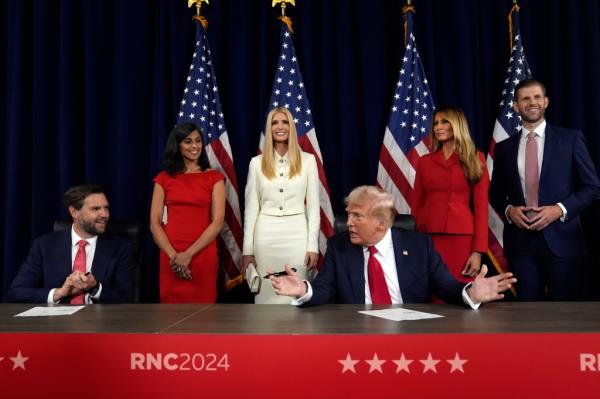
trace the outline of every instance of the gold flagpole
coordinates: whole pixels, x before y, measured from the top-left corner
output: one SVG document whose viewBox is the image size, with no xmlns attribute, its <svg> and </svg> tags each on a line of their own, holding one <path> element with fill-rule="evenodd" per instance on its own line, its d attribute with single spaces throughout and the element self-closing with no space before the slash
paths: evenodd
<svg viewBox="0 0 600 399">
<path fill-rule="evenodd" d="M 519 12 L 520 8 L 517 2 L 517 0 L 513 0 L 513 6 L 510 11 L 508 16 L 509 32 L 509 40 L 510 50 L 509 48 L 510 53 L 512 53 L 513 43 L 513 25 L 512 16 L 514 12 Z"/>
<path fill-rule="evenodd" d="M 411 0 L 407 0 L 407 4 L 402 8 L 403 19 L 404 23 L 405 45 L 409 44 L 408 43 L 408 14 L 409 12 L 414 14 L 416 11 L 415 7 L 412 5 L 412 1 Z"/>
</svg>

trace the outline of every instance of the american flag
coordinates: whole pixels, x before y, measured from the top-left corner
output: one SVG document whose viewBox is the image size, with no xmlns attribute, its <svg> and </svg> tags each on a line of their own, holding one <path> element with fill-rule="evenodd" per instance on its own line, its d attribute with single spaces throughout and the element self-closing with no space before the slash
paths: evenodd
<svg viewBox="0 0 600 399">
<path fill-rule="evenodd" d="M 187 122 L 194 122 L 204 133 L 203 139 L 211 167 L 221 171 L 225 176 L 226 191 L 227 195 L 226 202 L 225 224 L 218 239 L 220 265 L 224 269 L 226 277 L 226 288 L 230 288 L 241 281 L 241 275 L 238 267 L 241 263 L 242 233 L 238 193 L 238 185 L 234 167 L 233 158 L 220 102 L 218 88 L 205 31 L 201 23 L 197 21 L 196 43 L 191 64 L 178 115 L 178 123 Z"/>
<path fill-rule="evenodd" d="M 285 24 L 282 24 L 281 35 L 281 49 L 269 104 L 269 108 L 284 107 L 288 109 L 292 115 L 296 126 L 299 143 L 302 150 L 314 155 L 316 159 L 320 183 L 319 190 L 320 212 L 320 223 L 319 246 L 320 258 L 324 255 L 326 248 L 326 241 L 333 233 L 333 213 L 330 200 L 329 190 L 323 166 L 323 161 L 314 126 L 310 107 L 291 36 L 290 32 Z M 260 136 L 260 149 L 263 150 L 264 132 Z"/>
<path fill-rule="evenodd" d="M 520 34 L 518 6 L 515 5 L 511 11 L 513 26 L 513 30 L 511 54 L 503 89 L 499 112 L 495 124 L 487 158 L 487 166 L 491 177 L 493 169 L 494 150 L 495 144 L 521 131 L 521 118 L 512 108 L 515 86 L 522 80 L 531 78 L 531 73 L 525 55 Z M 490 231 L 489 238 L 489 249 L 488 253 L 496 269 L 500 272 L 506 269 L 507 265 L 506 260 L 503 255 L 503 242 L 502 235 L 504 226 L 502 220 L 494 210 L 490 203 L 489 208 L 488 226 Z"/>
<path fill-rule="evenodd" d="M 412 26 L 412 12 L 406 12 L 408 38 L 391 109 L 389 121 L 386 127 L 380 154 L 377 178 L 377 184 L 386 191 L 392 193 L 397 211 L 402 214 L 410 214 L 409 200 L 414 184 L 417 163 L 420 157 L 428 153 L 428 144 L 422 140 L 427 138 L 434 108 L 433 100 L 428 85 L 418 52 Z"/>
</svg>

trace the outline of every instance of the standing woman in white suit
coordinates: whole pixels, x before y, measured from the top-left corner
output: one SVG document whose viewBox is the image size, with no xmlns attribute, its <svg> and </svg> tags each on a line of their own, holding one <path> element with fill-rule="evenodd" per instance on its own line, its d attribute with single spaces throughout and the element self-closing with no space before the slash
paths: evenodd
<svg viewBox="0 0 600 399">
<path fill-rule="evenodd" d="M 320 226 L 320 210 L 318 189 L 319 181 L 315 156 L 300 150 L 296 129 L 291 113 L 285 108 L 275 108 L 268 113 L 264 135 L 264 150 L 262 154 L 252 158 L 249 167 L 245 196 L 244 238 L 243 253 L 243 271 L 251 262 L 255 265 L 261 278 L 266 274 L 267 270 L 282 271 L 286 263 L 295 268 L 302 279 L 307 279 L 309 269 L 316 266 L 318 259 L 318 238 Z M 276 294 L 269 282 L 264 280 L 255 299 L 255 303 L 281 304 L 290 303 L 290 299 Z"/>
</svg>

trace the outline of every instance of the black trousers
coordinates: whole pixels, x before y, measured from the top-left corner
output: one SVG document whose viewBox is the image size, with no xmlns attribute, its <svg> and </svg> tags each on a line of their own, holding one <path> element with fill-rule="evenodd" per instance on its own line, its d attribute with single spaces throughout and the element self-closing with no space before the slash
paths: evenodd
<svg viewBox="0 0 600 399">
<path fill-rule="evenodd" d="M 584 256 L 570 257 L 558 257 L 549 248 L 542 232 L 529 232 L 527 245 L 523 245 L 521 250 L 517 251 L 508 258 L 509 268 L 514 274 L 518 281 L 515 285 L 518 301 L 540 301 L 544 300 L 559 301 L 575 301 L 584 299 Z"/>
</svg>

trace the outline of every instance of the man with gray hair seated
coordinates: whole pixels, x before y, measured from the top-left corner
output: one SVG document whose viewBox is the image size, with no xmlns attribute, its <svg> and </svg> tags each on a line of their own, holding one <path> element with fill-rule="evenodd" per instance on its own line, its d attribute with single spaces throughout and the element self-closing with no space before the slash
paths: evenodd
<svg viewBox="0 0 600 399">
<path fill-rule="evenodd" d="M 473 282 L 465 285 L 452 276 L 433 247 L 429 237 L 420 233 L 405 231 L 391 227 L 396 213 L 391 194 L 373 186 L 361 186 L 354 189 L 345 200 L 348 217 L 348 231 L 334 236 L 329 239 L 322 270 L 312 284 L 302 280 L 286 265 L 287 275 L 270 278 L 276 294 L 294 297 L 293 304 L 310 306 L 328 303 L 369 304 L 393 304 L 430 302 L 433 295 L 448 303 L 467 305 L 476 310 L 482 303 L 504 298 L 503 292 L 517 281 L 510 272 L 486 278 L 487 266 L 483 265 L 480 272 Z"/>
</svg>

